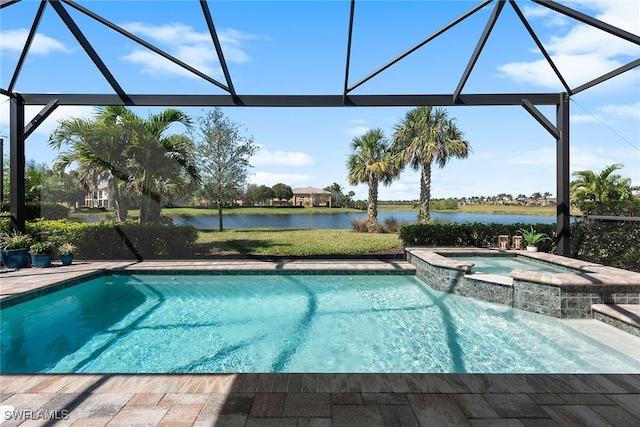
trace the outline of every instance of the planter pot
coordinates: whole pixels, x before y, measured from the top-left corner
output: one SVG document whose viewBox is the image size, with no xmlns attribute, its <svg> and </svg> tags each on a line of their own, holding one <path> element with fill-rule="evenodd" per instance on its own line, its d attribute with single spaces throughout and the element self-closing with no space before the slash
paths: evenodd
<svg viewBox="0 0 640 427">
<path fill-rule="evenodd" d="M 529 246 L 529 244 L 526 248 L 527 251 L 532 252 L 536 252 L 538 251 L 538 247 L 536 246 Z"/>
<path fill-rule="evenodd" d="M 46 254 L 41 254 L 37 255 L 31 255 L 31 261 L 32 267 L 41 268 L 45 268 L 50 266 L 52 261 L 52 255 Z"/>
<path fill-rule="evenodd" d="M 71 264 L 73 260 L 73 254 L 71 253 L 69 254 L 65 254 L 60 256 L 61 263 L 66 266 Z"/>
<path fill-rule="evenodd" d="M 22 249 L 14 249 L 6 250 L 1 252 L 1 256 L 3 264 L 8 268 L 14 268 L 18 269 L 26 266 L 29 260 L 29 248 L 24 248 Z"/>
</svg>

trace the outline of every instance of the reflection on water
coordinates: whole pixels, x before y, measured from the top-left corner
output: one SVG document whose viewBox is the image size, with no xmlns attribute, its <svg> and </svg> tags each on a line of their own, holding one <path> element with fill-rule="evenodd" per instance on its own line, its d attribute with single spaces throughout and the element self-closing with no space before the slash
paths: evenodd
<svg viewBox="0 0 640 427">
<path fill-rule="evenodd" d="M 83 285 L 71 287 L 27 302 L 3 309 L 0 333 L 1 362 L 0 369 L 1 373 L 34 373 L 48 371 L 66 355 L 72 354 L 82 347 L 91 337 L 108 332 L 110 328 L 144 302 L 145 296 L 133 286 L 109 285 L 106 276 L 89 281 Z"/>
<path fill-rule="evenodd" d="M 367 216 L 366 212 L 358 213 L 297 214 L 236 214 L 223 216 L 224 229 L 265 228 L 327 229 L 352 229 L 351 220 L 365 220 Z M 466 213 L 452 213 L 432 212 L 431 217 L 436 220 L 458 222 L 505 223 L 503 224 L 518 223 L 530 224 L 543 223 L 553 224 L 556 220 L 556 216 L 509 215 Z M 176 225 L 190 224 L 200 229 L 215 229 L 218 225 L 218 217 L 214 215 L 195 215 L 193 216 L 171 216 Z M 418 212 L 378 212 L 378 221 L 382 224 L 386 219 L 393 218 L 404 224 L 417 222 Z"/>
<path fill-rule="evenodd" d="M 232 214 L 223 216 L 224 229 L 265 228 L 325 229 L 352 229 L 351 220 L 363 221 L 367 216 L 366 212 L 356 213 L 334 213 L 294 214 Z M 435 220 L 451 222 L 469 222 L 510 224 L 514 223 L 533 224 L 553 224 L 557 221 L 555 216 L 490 214 L 480 213 L 448 212 L 431 212 L 431 217 Z M 188 224 L 200 229 L 218 229 L 218 215 L 170 215 L 176 225 L 183 225 Z M 383 224 L 386 219 L 392 218 L 397 220 L 402 224 L 408 224 L 416 222 L 418 217 L 418 211 L 406 211 L 402 212 L 378 212 L 378 221 Z M 105 217 L 82 217 L 83 222 L 97 222 Z"/>
</svg>

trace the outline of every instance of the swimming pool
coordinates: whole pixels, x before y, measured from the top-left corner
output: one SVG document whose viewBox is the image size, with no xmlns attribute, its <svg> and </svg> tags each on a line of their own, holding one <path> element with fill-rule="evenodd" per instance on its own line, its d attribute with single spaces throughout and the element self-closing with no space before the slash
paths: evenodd
<svg viewBox="0 0 640 427">
<path fill-rule="evenodd" d="M 141 373 L 260 372 L 640 372 L 639 362 L 567 327 L 558 320 L 432 290 L 414 276 L 404 275 L 295 275 L 107 275 L 2 310 L 2 373 Z"/>
<path fill-rule="evenodd" d="M 502 275 L 508 276 L 513 270 L 518 269 L 532 271 L 556 273 L 567 273 L 572 271 L 570 269 L 520 256 L 514 255 L 475 256 L 453 256 L 447 255 L 448 258 L 458 261 L 465 261 L 475 263 L 471 270 L 473 272 L 479 272 Z"/>
</svg>

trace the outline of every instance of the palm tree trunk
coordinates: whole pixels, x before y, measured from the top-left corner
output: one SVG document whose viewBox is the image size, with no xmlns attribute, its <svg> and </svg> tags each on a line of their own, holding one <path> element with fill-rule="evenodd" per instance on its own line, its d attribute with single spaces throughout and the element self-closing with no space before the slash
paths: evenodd
<svg viewBox="0 0 640 427">
<path fill-rule="evenodd" d="M 150 211 L 151 193 L 151 183 L 150 162 L 148 157 L 145 162 L 144 173 L 142 187 L 142 198 L 141 203 L 139 223 L 142 224 L 148 223 L 150 218 L 149 211 Z"/>
<path fill-rule="evenodd" d="M 139 223 L 143 224 L 147 223 L 148 214 L 149 198 L 150 198 L 149 175 L 147 170 L 145 170 L 143 179 L 142 188 L 142 198 L 141 202 L 140 211 Z"/>
<path fill-rule="evenodd" d="M 374 173 L 370 173 L 369 178 L 368 206 L 367 210 L 368 214 L 367 224 L 368 232 L 376 232 L 378 228 L 377 225 L 377 211 L 378 189 L 378 181 Z"/>
<path fill-rule="evenodd" d="M 222 202 L 220 201 L 218 201 L 218 231 L 221 232 L 223 231 L 223 221 L 222 206 Z"/>
<path fill-rule="evenodd" d="M 419 216 L 420 221 L 426 221 L 430 218 L 429 205 L 431 193 L 431 163 L 423 163 L 421 167 L 420 196 L 420 200 L 421 208 Z"/>
<path fill-rule="evenodd" d="M 115 206 L 116 218 L 116 222 L 122 222 L 126 220 L 127 210 L 123 203 L 121 202 L 117 178 L 113 177 L 111 180 L 113 192 L 113 202 Z"/>
<path fill-rule="evenodd" d="M 150 195 L 148 204 L 147 215 L 147 222 L 156 222 L 160 219 L 161 213 L 161 203 L 162 197 L 160 193 L 150 190 Z"/>
</svg>

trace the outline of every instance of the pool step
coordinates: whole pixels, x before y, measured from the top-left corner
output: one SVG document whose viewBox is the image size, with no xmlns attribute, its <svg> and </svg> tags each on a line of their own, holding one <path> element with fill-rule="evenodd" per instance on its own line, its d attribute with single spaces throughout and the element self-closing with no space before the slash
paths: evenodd
<svg viewBox="0 0 640 427">
<path fill-rule="evenodd" d="M 640 337 L 640 304 L 594 304 L 592 307 L 594 318 L 637 336 Z"/>
</svg>

